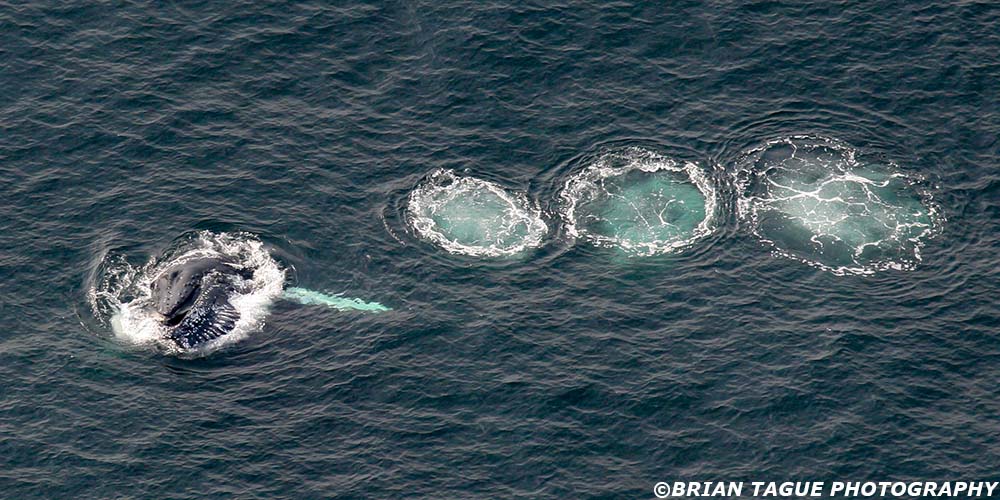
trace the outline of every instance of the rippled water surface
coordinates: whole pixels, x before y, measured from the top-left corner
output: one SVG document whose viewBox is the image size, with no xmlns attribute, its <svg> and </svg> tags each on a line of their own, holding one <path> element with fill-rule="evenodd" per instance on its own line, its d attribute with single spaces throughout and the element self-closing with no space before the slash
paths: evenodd
<svg viewBox="0 0 1000 500">
<path fill-rule="evenodd" d="M 0 1 L 0 497 L 23 498 L 649 498 L 660 480 L 991 480 L 1000 466 L 1000 168 L 1000 8 L 991 2 L 829 3 L 741 2 L 403 2 L 347 3 L 123 2 L 108 4 Z M 139 269 L 198 232 L 255 235 L 303 301 L 268 300 L 264 322 L 221 349 L 192 360 L 124 343 L 93 298 L 111 268 Z M 665 252 L 626 252 L 571 232 L 565 210 L 565 186 L 608 156 L 638 149 L 696 168 L 714 192 L 714 208 L 682 178 L 633 174 L 606 185 L 614 196 L 597 198 L 595 232 L 635 242 L 686 240 L 705 210 L 713 217 L 696 239 Z M 445 240 L 429 238 L 413 222 L 411 196 L 439 170 L 497 188 L 491 195 L 457 197 L 434 222 L 448 230 Z M 846 145 L 865 163 L 845 176 L 821 168 L 836 163 L 824 154 L 800 163 L 779 147 L 755 164 L 747 156 L 801 136 Z M 382 307 L 377 312 L 323 306 L 340 294 Z M 514 249 L 501 255 L 448 251 L 444 242 Z M 761 201 L 758 220 L 740 212 L 750 198 Z M 508 225 L 511 205 L 522 208 L 528 222 Z M 684 200 L 684 211 L 666 210 L 669 200 Z M 873 193 L 887 203 L 857 205 Z"/>
</svg>

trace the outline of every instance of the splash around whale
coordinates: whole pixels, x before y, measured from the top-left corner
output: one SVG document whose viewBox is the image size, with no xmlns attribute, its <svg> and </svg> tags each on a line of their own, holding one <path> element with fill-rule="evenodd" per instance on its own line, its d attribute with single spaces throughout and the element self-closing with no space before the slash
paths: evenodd
<svg viewBox="0 0 1000 500">
<path fill-rule="evenodd" d="M 249 233 L 217 233 L 202 231 L 186 235 L 142 265 L 133 265 L 122 255 L 114 254 L 106 258 L 90 296 L 95 315 L 109 326 L 116 339 L 127 346 L 152 349 L 170 355 L 185 357 L 199 357 L 236 343 L 262 327 L 271 304 L 282 295 L 287 273 L 270 254 L 261 240 Z"/>
<path fill-rule="evenodd" d="M 112 258 L 105 267 L 102 279 L 91 291 L 91 303 L 99 319 L 106 319 L 117 339 L 129 345 L 153 348 L 164 353 L 184 357 L 199 357 L 233 344 L 262 328 L 272 303 L 279 298 L 306 304 L 320 304 L 341 310 L 384 311 L 390 310 L 379 304 L 298 288 L 285 289 L 286 272 L 256 236 L 246 233 L 216 233 L 202 231 L 181 240 L 142 266 L 132 266 L 122 257 Z"/>
</svg>

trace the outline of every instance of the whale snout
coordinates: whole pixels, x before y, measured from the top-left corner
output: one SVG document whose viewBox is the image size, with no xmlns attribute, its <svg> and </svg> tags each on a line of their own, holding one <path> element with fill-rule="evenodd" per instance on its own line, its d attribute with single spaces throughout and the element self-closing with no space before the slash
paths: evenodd
<svg viewBox="0 0 1000 500">
<path fill-rule="evenodd" d="M 181 270 L 168 270 L 153 282 L 151 288 L 155 311 L 164 317 L 164 323 L 168 324 L 175 320 L 179 321 L 196 300 L 201 291 L 202 280 L 206 277 L 202 275 L 197 275 Z"/>
</svg>

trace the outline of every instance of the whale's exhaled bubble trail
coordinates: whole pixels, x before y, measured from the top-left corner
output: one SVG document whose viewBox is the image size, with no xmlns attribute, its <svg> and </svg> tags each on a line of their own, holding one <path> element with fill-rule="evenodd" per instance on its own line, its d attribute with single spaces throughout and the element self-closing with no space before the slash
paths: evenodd
<svg viewBox="0 0 1000 500">
<path fill-rule="evenodd" d="M 792 137 L 773 141 L 747 154 L 737 175 L 741 195 L 738 208 L 741 217 L 756 235 L 774 248 L 777 253 L 838 274 L 868 274 L 887 269 L 910 269 L 920 261 L 920 249 L 934 230 L 938 216 L 928 195 L 917 190 L 914 182 L 889 163 L 859 161 L 855 151 L 848 146 L 829 139 L 805 137 Z"/>
<path fill-rule="evenodd" d="M 285 290 L 283 298 L 308 305 L 322 305 L 341 310 L 355 310 L 369 312 L 381 312 L 388 311 L 391 309 L 377 302 L 366 302 L 357 298 L 344 297 L 340 295 L 332 295 L 297 287 L 293 287 Z"/>
<path fill-rule="evenodd" d="M 271 256 L 259 239 L 249 234 L 212 233 L 205 231 L 197 234 L 166 251 L 162 257 L 155 258 L 142 266 L 132 266 L 122 258 L 113 258 L 106 263 L 102 278 L 90 293 L 92 305 L 98 318 L 108 322 L 119 339 L 130 344 L 155 347 L 172 354 L 201 355 L 238 341 L 260 328 L 273 301 L 281 296 L 286 273 Z M 222 261 L 235 271 L 226 277 L 225 316 L 227 321 L 225 334 L 187 349 L 171 339 L 171 328 L 157 310 L 154 284 L 167 269 L 182 269 L 186 263 Z M 205 315 L 206 321 L 214 319 L 223 313 Z M 202 281 L 200 287 L 204 287 L 208 281 Z"/>
<path fill-rule="evenodd" d="M 449 170 L 440 169 L 433 172 L 411 193 L 408 203 L 408 219 L 417 233 L 453 253 L 490 257 L 511 256 L 540 245 L 548 229 L 541 216 L 540 209 L 530 203 L 526 196 L 509 191 L 494 183 L 472 177 L 461 176 Z"/>
<path fill-rule="evenodd" d="M 716 192 L 703 171 L 692 163 L 683 164 L 649 150 L 633 147 L 603 155 L 578 174 L 568 180 L 561 194 L 564 218 L 569 235 L 586 240 L 598 246 L 617 247 L 631 254 L 643 256 L 673 252 L 685 248 L 712 231 L 715 215 Z"/>
</svg>

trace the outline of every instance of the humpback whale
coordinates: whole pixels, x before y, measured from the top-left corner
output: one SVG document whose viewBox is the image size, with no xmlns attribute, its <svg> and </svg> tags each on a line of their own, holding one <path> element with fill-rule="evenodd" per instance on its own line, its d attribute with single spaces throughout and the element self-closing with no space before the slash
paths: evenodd
<svg viewBox="0 0 1000 500">
<path fill-rule="evenodd" d="M 232 332 L 241 315 L 229 300 L 233 294 L 240 292 L 243 284 L 253 276 L 252 270 L 240 268 L 234 264 L 217 257 L 203 257 L 175 264 L 162 271 L 151 283 L 152 306 L 159 315 L 161 324 L 167 329 L 166 339 L 173 342 L 181 349 L 189 349 Z"/>
<path fill-rule="evenodd" d="M 166 332 L 164 339 L 182 350 L 189 350 L 232 332 L 240 318 L 240 312 L 229 300 L 236 294 L 247 293 L 250 282 L 253 278 L 254 270 L 220 257 L 200 257 L 174 264 L 159 273 L 150 285 L 151 297 L 150 307 Z M 284 292 L 284 298 L 306 304 L 320 304 L 342 310 L 357 310 L 373 312 L 380 312 L 390 310 L 378 303 L 369 303 L 356 299 L 328 295 L 301 288 L 290 288 Z"/>
<path fill-rule="evenodd" d="M 157 275 L 150 285 L 151 301 L 149 305 L 166 333 L 162 338 L 182 350 L 189 350 L 233 332 L 241 316 L 237 308 L 231 301 L 234 295 L 248 293 L 254 270 L 220 257 L 199 257 L 171 265 Z M 356 299 L 328 295 L 301 288 L 290 288 L 284 292 L 284 298 L 306 304 L 320 304 L 342 310 L 357 310 L 373 312 L 380 312 L 390 310 L 378 303 L 369 303 Z"/>
<path fill-rule="evenodd" d="M 90 292 L 91 304 L 97 316 L 105 320 L 119 339 L 136 346 L 152 347 L 167 354 L 183 357 L 200 357 L 237 342 L 262 326 L 272 303 L 280 299 L 307 305 L 320 305 L 343 311 L 383 312 L 390 309 L 378 303 L 296 287 L 286 288 L 286 271 L 273 257 L 260 239 L 250 233 L 216 233 L 202 231 L 185 236 L 141 267 L 134 266 L 122 255 L 110 256 L 102 266 L 99 279 Z"/>
</svg>

